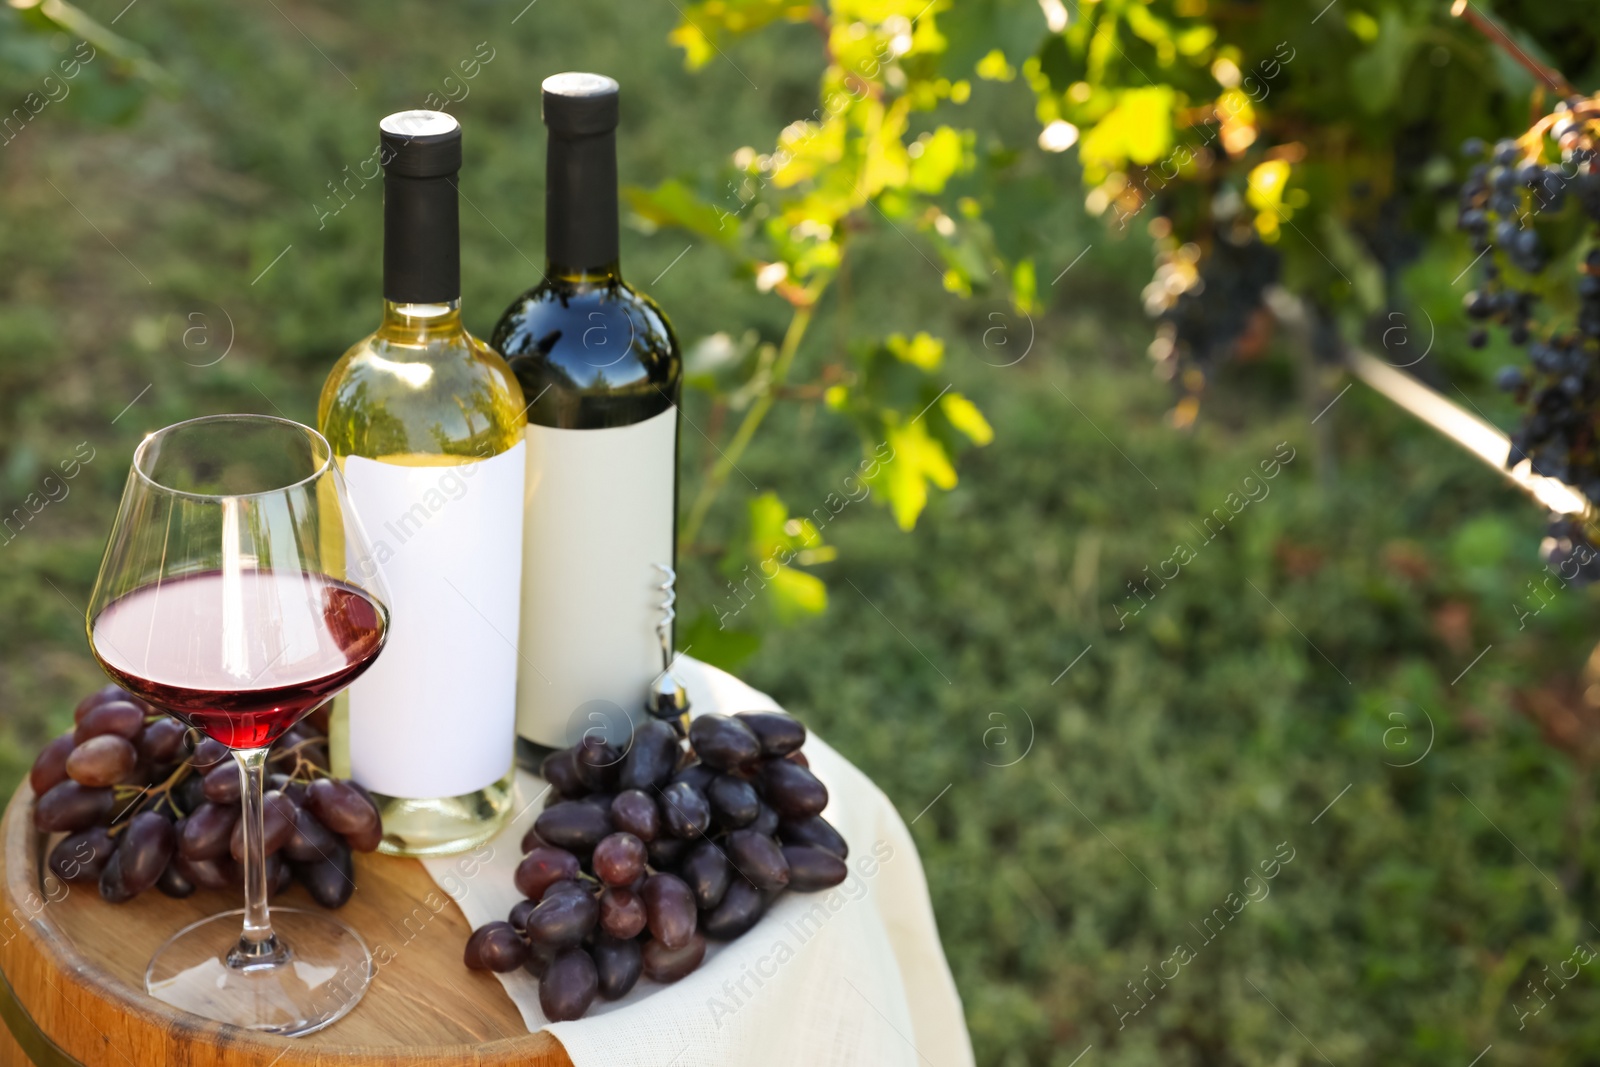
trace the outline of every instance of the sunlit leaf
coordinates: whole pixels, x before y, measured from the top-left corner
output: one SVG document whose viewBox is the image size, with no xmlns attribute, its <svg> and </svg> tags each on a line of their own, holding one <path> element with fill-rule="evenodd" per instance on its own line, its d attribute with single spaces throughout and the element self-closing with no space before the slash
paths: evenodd
<svg viewBox="0 0 1600 1067">
<path fill-rule="evenodd" d="M 789 622 L 804 614 L 819 614 L 825 610 L 827 603 L 827 592 L 825 584 L 814 575 L 786 566 L 781 566 L 768 582 L 767 591 L 771 597 L 774 611 L 780 622 Z"/>
<path fill-rule="evenodd" d="M 974 444 L 981 446 L 989 444 L 994 439 L 994 431 L 977 407 L 968 399 L 959 393 L 951 391 L 944 394 L 940 402 L 940 408 L 946 419 L 958 430 L 968 437 Z"/>
<path fill-rule="evenodd" d="M 942 191 L 951 176 L 971 165 L 963 136 L 951 127 L 941 126 L 931 133 L 919 138 L 920 153 L 913 158 L 910 164 L 909 186 L 918 192 L 936 194 Z"/>
<path fill-rule="evenodd" d="M 919 332 L 909 340 L 902 334 L 892 334 L 886 340 L 887 347 L 898 359 L 926 371 L 936 369 L 941 363 L 944 350 L 943 342 L 925 332 Z"/>
<path fill-rule="evenodd" d="M 1152 164 L 1171 150 L 1174 137 L 1172 114 L 1176 99 L 1176 92 L 1169 86 L 1152 86 L 1122 91 L 1112 109 L 1082 136 L 1079 155 L 1087 167 L 1111 170 L 1129 163 Z"/>
<path fill-rule="evenodd" d="M 730 208 L 718 208 L 702 199 L 685 185 L 674 179 L 668 179 L 653 189 L 629 187 L 625 192 L 629 205 L 640 217 L 657 226 L 675 226 L 707 238 L 730 248 L 734 246 L 738 237 L 737 203 Z"/>
<path fill-rule="evenodd" d="M 904 425 L 890 425 L 887 429 L 887 441 L 892 450 L 891 458 L 882 463 L 871 483 L 884 494 L 897 524 L 903 530 L 911 530 L 926 505 L 929 483 L 946 490 L 955 487 L 957 475 L 942 444 L 929 434 L 924 421 L 916 420 Z"/>
</svg>

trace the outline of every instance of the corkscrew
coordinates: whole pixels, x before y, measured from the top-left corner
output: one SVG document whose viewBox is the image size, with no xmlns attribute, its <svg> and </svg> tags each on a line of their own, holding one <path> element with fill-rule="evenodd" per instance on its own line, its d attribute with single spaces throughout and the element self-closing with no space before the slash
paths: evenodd
<svg viewBox="0 0 1600 1067">
<path fill-rule="evenodd" d="M 672 645 L 672 631 L 676 613 L 675 570 L 668 565 L 656 563 L 652 565 L 665 576 L 665 580 L 655 587 L 664 594 L 660 606 L 661 615 L 656 627 L 662 658 L 662 672 L 652 683 L 646 699 L 646 710 L 654 717 L 670 722 L 682 737 L 687 735 L 689 699 L 682 682 L 672 673 L 673 650 Z"/>
</svg>

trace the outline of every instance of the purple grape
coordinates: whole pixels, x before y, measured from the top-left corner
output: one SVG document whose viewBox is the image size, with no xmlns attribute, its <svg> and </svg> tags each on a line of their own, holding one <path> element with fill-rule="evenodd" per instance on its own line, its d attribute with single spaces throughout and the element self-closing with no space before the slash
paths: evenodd
<svg viewBox="0 0 1600 1067">
<path fill-rule="evenodd" d="M 734 716 L 748 727 L 757 736 L 763 756 L 783 756 L 800 749 L 806 740 L 806 728 L 796 719 L 786 713 L 775 711 L 759 711 L 755 712 L 741 712 Z"/>
<path fill-rule="evenodd" d="M 475 930 L 469 938 L 464 951 L 464 963 L 468 968 L 502 973 L 511 971 L 523 965 L 527 958 L 527 946 L 515 928 L 504 922 L 491 922 Z"/>
<path fill-rule="evenodd" d="M 176 763 L 182 759 L 187 730 L 183 724 L 169 717 L 160 717 L 146 727 L 137 742 L 140 759 L 152 765 L 159 766 Z"/>
<path fill-rule="evenodd" d="M 758 782 L 766 801 L 784 819 L 797 820 L 822 813 L 828 802 L 828 792 L 825 786 L 806 768 L 789 759 L 772 759 L 764 762 L 759 773 Z"/>
<path fill-rule="evenodd" d="M 711 783 L 706 792 L 713 819 L 717 826 L 726 829 L 736 829 L 749 825 L 759 814 L 761 803 L 756 790 L 750 782 L 730 774 L 719 774 Z"/>
<path fill-rule="evenodd" d="M 678 762 L 681 751 L 677 734 L 670 725 L 662 721 L 651 719 L 635 727 L 631 748 L 622 762 L 617 784 L 623 789 L 636 789 L 650 793 L 668 783 Z"/>
<path fill-rule="evenodd" d="M 93 827 L 64 837 L 51 851 L 48 860 L 48 868 L 66 882 L 84 882 L 97 880 L 116 847 L 115 842 L 103 827 Z"/>
<path fill-rule="evenodd" d="M 310 864 L 333 858 L 336 852 L 349 850 L 344 840 L 323 825 L 310 810 L 302 808 L 295 812 L 294 831 L 282 848 L 285 856 L 292 861 L 305 864 Z"/>
<path fill-rule="evenodd" d="M 526 897 L 537 901 L 550 885 L 559 881 L 576 879 L 580 871 L 580 864 L 576 856 L 562 849 L 546 846 L 533 849 L 526 854 L 516 869 L 515 882 L 517 889 Z"/>
<path fill-rule="evenodd" d="M 590 792 L 611 791 L 615 789 L 620 772 L 623 753 L 597 735 L 588 734 L 574 747 L 576 771 L 579 779 Z"/>
<path fill-rule="evenodd" d="M 306 862 L 291 862 L 293 873 L 316 902 L 325 908 L 336 909 L 348 902 L 355 889 L 354 875 L 350 848 L 343 840 L 330 834 L 333 843 L 326 853 Z M 285 855 L 292 861 L 293 857 L 286 850 Z"/>
<path fill-rule="evenodd" d="M 204 774 L 202 781 L 204 794 L 208 800 L 216 804 L 235 805 L 241 803 L 241 792 L 242 788 L 239 771 L 235 765 L 219 764 Z"/>
<path fill-rule="evenodd" d="M 765 909 L 765 902 L 762 893 L 742 878 L 732 878 L 721 902 L 715 909 L 700 916 L 699 927 L 707 937 L 725 941 L 737 938 L 752 928 L 761 917 Z"/>
<path fill-rule="evenodd" d="M 697 914 L 693 892 L 683 880 L 672 874 L 656 873 L 646 879 L 641 895 L 647 912 L 647 924 L 652 936 L 667 948 L 678 948 L 685 944 L 696 928 Z"/>
<path fill-rule="evenodd" d="M 662 824 L 669 835 L 684 840 L 700 838 L 710 826 L 711 814 L 710 806 L 704 795 L 686 782 L 673 782 L 661 792 L 659 804 Z"/>
<path fill-rule="evenodd" d="M 575 749 L 568 748 L 557 751 L 546 757 L 541 766 L 541 775 L 553 788 L 556 792 L 567 798 L 580 797 L 588 791 L 578 774 Z"/>
<path fill-rule="evenodd" d="M 647 856 L 646 846 L 640 839 L 629 833 L 613 833 L 604 838 L 596 845 L 590 862 L 595 875 L 608 886 L 628 886 L 635 882 L 645 871 Z"/>
<path fill-rule="evenodd" d="M 131 742 L 144 730 L 145 707 L 127 700 L 114 700 L 99 705 L 87 712 L 77 725 L 73 735 L 75 743 L 80 744 L 93 737 L 109 734 L 119 736 Z"/>
<path fill-rule="evenodd" d="M 192 895 L 196 889 L 196 885 L 183 874 L 177 863 L 173 862 L 164 869 L 156 883 L 156 888 L 166 896 L 176 899 L 182 899 Z"/>
<path fill-rule="evenodd" d="M 56 785 L 68 779 L 67 762 L 76 745 L 70 732 L 54 738 L 46 744 L 37 757 L 30 772 L 30 785 L 36 797 L 42 796 Z"/>
<path fill-rule="evenodd" d="M 706 949 L 705 937 L 695 931 L 680 946 L 670 947 L 659 940 L 651 940 L 645 943 L 641 952 L 643 974 L 655 981 L 668 984 L 677 981 L 695 970 L 703 961 Z"/>
<path fill-rule="evenodd" d="M 524 930 L 527 917 L 537 905 L 538 901 L 530 899 L 523 899 L 513 906 L 506 920 L 519 931 Z"/>
<path fill-rule="evenodd" d="M 560 892 L 543 899 L 529 914 L 523 927 L 529 939 L 548 948 L 566 948 L 579 945 L 594 928 L 598 920 L 599 907 L 595 898 L 588 893 Z"/>
<path fill-rule="evenodd" d="M 74 721 L 75 725 L 81 722 L 85 715 L 90 711 L 103 704 L 118 700 L 131 701 L 137 699 L 114 684 L 107 684 L 82 699 L 74 710 Z"/>
<path fill-rule="evenodd" d="M 818 815 L 799 820 L 781 822 L 776 830 L 780 839 L 785 845 L 810 845 L 831 852 L 842 860 L 848 858 L 848 846 L 842 835 L 822 816 Z"/>
<path fill-rule="evenodd" d="M 720 902 L 728 887 L 732 872 L 728 858 L 721 847 L 710 841 L 702 841 L 692 847 L 677 872 L 693 892 L 697 907 L 703 911 L 715 908 Z"/>
<path fill-rule="evenodd" d="M 306 788 L 306 805 L 325 827 L 336 833 L 346 835 L 365 835 L 379 825 L 379 814 L 371 799 L 352 782 L 330 778 L 322 778 L 314 781 Z"/>
<path fill-rule="evenodd" d="M 173 825 L 165 816 L 151 812 L 142 812 L 133 816 L 122 831 L 116 854 L 120 864 L 120 880 L 122 888 L 132 897 L 155 885 L 176 851 L 176 837 Z"/>
<path fill-rule="evenodd" d="M 639 942 L 631 938 L 620 939 L 601 932 L 596 935 L 591 951 L 597 974 L 598 995 L 608 1000 L 616 1000 L 627 994 L 636 983 L 642 972 L 642 956 Z"/>
<path fill-rule="evenodd" d="M 590 896 L 594 895 L 591 889 L 592 883 L 580 878 L 554 882 L 548 886 L 540 897 L 541 901 L 563 893 L 569 893 Z"/>
<path fill-rule="evenodd" d="M 762 755 L 762 745 L 754 731 L 744 722 L 739 719 L 715 713 L 709 713 L 693 719 L 689 729 L 689 741 L 700 761 L 722 771 L 730 771 L 753 763 Z"/>
<path fill-rule="evenodd" d="M 546 968 L 539 987 L 541 1009 L 548 1020 L 555 1022 L 574 1020 L 586 1013 L 598 992 L 597 968 L 592 958 L 583 949 L 574 947 L 562 951 Z"/>
<path fill-rule="evenodd" d="M 610 808 L 611 821 L 617 830 L 629 833 L 647 844 L 655 840 L 659 832 L 660 822 L 659 810 L 655 801 L 645 792 L 635 789 L 627 789 L 613 797 Z"/>
<path fill-rule="evenodd" d="M 801 892 L 811 892 L 835 886 L 843 882 L 849 874 L 843 859 L 831 852 L 819 847 L 807 845 L 786 845 L 781 849 L 789 869 L 788 888 Z"/>
<path fill-rule="evenodd" d="M 729 860 L 737 871 L 758 888 L 764 890 L 778 890 L 787 886 L 790 876 L 787 862 L 779 846 L 769 837 L 747 830 L 737 830 L 729 834 L 724 842 Z"/>
<path fill-rule="evenodd" d="M 191 812 L 185 820 L 179 839 L 179 853 L 189 860 L 214 860 L 228 855 L 230 842 L 236 825 L 241 817 L 240 807 L 205 802 Z"/>
<path fill-rule="evenodd" d="M 772 836 L 779 831 L 780 821 L 777 812 L 763 802 L 756 817 L 745 829 L 767 836 Z"/>
<path fill-rule="evenodd" d="M 611 821 L 607 812 L 593 805 L 578 801 L 564 801 L 545 809 L 535 821 L 535 828 L 541 838 L 553 846 L 576 852 L 589 852 L 606 836 L 612 832 Z"/>
<path fill-rule="evenodd" d="M 68 778 L 56 784 L 36 800 L 33 818 L 35 828 L 42 832 L 77 832 L 101 822 L 112 813 L 115 798 L 111 789 L 86 787 Z"/>
<path fill-rule="evenodd" d="M 647 912 L 641 896 L 628 888 L 608 887 L 599 896 L 599 924 L 605 932 L 615 938 L 628 939 L 635 937 L 644 930 L 647 923 Z"/>
</svg>

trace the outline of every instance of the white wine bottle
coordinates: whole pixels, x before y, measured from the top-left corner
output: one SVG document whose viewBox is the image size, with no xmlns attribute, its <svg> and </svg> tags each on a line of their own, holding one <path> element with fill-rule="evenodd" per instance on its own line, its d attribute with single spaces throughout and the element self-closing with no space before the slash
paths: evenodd
<svg viewBox="0 0 1600 1067">
<path fill-rule="evenodd" d="M 490 338 L 518 376 L 528 401 L 528 486 L 524 536 L 522 624 L 518 708 L 519 759 L 526 763 L 603 725 L 609 741 L 626 743 L 626 732 L 614 737 L 617 712 L 636 717 L 654 678 L 662 673 L 662 582 L 674 564 L 679 391 L 683 366 L 672 328 L 658 306 L 622 281 L 619 262 L 616 138 L 619 92 L 616 81 L 597 74 L 565 73 L 543 82 L 543 117 L 548 133 L 545 280 L 513 301 Z"/>
<path fill-rule="evenodd" d="M 461 162 L 461 127 L 449 114 L 409 110 L 380 122 L 384 225 L 383 316 L 378 330 L 349 349 L 334 367 L 320 396 L 319 423 L 339 462 L 358 513 L 392 592 L 392 619 L 385 656 L 334 706 L 334 764 L 371 792 L 383 817 L 381 852 L 423 857 L 469 849 L 490 838 L 506 820 L 512 806 L 523 501 L 525 483 L 524 398 L 502 357 L 466 331 L 461 321 L 457 175 Z"/>
</svg>

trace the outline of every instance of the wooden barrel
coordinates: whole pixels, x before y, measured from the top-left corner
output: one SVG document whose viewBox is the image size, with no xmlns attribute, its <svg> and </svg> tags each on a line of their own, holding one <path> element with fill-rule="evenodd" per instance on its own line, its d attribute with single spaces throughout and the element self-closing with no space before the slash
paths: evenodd
<svg viewBox="0 0 1600 1067">
<path fill-rule="evenodd" d="M 180 901 L 151 890 L 120 906 L 105 903 L 93 884 L 67 885 L 49 874 L 44 862 L 48 841 L 31 826 L 32 791 L 25 781 L 13 797 L 0 824 L 0 1016 L 0 1067 L 33 1063 L 45 1067 L 233 1067 L 484 1065 L 572 1067 L 559 1042 L 546 1034 L 531 1034 L 496 978 L 466 969 L 461 957 L 470 926 L 418 862 L 371 855 L 355 856 L 356 893 L 337 915 L 363 935 L 381 965 L 364 998 L 347 1016 L 323 1031 L 301 1038 L 270 1037 L 186 1014 L 144 994 L 143 973 L 153 953 L 170 935 L 197 919 L 242 906 L 242 896 L 202 890 Z M 315 908 L 302 888 L 296 885 L 274 901 Z"/>
</svg>

